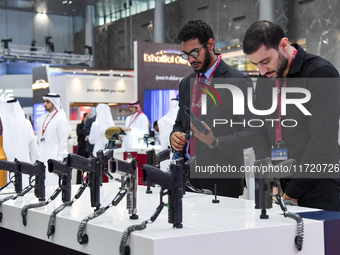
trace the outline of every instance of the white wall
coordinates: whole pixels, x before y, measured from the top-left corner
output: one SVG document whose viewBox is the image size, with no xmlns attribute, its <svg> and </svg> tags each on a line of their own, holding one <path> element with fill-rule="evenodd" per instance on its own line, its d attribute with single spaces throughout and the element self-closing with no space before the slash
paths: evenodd
<svg viewBox="0 0 340 255">
<path fill-rule="evenodd" d="M 33 97 L 32 82 L 32 75 L 2 75 L 0 79 L 0 89 L 4 90 L 0 93 L 0 97 L 4 94 L 6 93 L 6 89 L 10 89 L 14 91 L 9 93 L 13 93 L 13 97 Z"/>
<path fill-rule="evenodd" d="M 55 47 L 55 52 L 64 53 L 64 50 L 68 50 L 73 49 L 73 24 L 72 17 L 54 15 L 50 15 L 34 13 L 0 9 L 0 39 L 5 39 L 12 38 L 13 42 L 8 45 L 26 45 L 30 46 L 33 39 L 37 40 L 36 46 L 41 46 L 45 47 L 45 36 L 52 36 L 51 42 L 53 42 Z"/>
<path fill-rule="evenodd" d="M 62 105 L 69 119 L 69 107 L 70 103 L 78 102 L 99 103 L 127 103 L 134 100 L 135 96 L 134 83 L 134 78 L 109 77 L 84 76 L 66 75 L 61 76 L 52 76 L 50 82 L 50 92 L 56 93 L 61 96 Z"/>
</svg>

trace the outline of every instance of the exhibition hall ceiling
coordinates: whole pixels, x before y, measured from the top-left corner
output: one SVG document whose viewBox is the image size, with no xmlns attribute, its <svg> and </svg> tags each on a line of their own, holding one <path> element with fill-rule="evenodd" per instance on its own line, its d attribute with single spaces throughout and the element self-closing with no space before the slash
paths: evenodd
<svg viewBox="0 0 340 255">
<path fill-rule="evenodd" d="M 147 3 L 155 1 L 153 0 L 89 0 L 0 0 L 0 9 L 18 10 L 23 11 L 39 13 L 58 15 L 75 16 L 85 16 L 85 9 L 86 5 L 94 5 L 95 9 L 95 16 L 101 16 L 116 12 L 122 10 L 127 6 L 141 3 L 142 2 Z"/>
</svg>

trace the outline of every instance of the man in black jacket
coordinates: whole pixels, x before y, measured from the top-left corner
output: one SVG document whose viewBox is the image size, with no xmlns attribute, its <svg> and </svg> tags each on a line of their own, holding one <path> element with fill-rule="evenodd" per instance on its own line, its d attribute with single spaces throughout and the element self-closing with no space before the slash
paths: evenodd
<svg viewBox="0 0 340 255">
<path fill-rule="evenodd" d="M 199 170 L 193 177 L 198 179 L 191 179 L 191 183 L 199 189 L 207 189 L 214 191 L 215 183 L 217 186 L 217 194 L 222 196 L 237 197 L 243 194 L 244 184 L 244 178 L 243 174 L 233 175 L 227 172 L 217 174 L 205 171 L 208 167 L 215 170 L 231 166 L 238 171 L 240 167 L 244 165 L 243 149 L 251 147 L 251 133 L 247 126 L 242 124 L 245 120 L 250 119 L 250 112 L 246 106 L 244 116 L 237 116 L 233 115 L 232 95 L 229 89 L 216 88 L 215 84 L 232 84 L 236 86 L 246 95 L 248 87 L 252 88 L 252 83 L 249 77 L 246 76 L 223 61 L 220 54 L 215 54 L 214 49 L 215 44 L 211 27 L 201 20 L 194 20 L 188 22 L 179 33 L 178 38 L 182 43 L 182 58 L 188 61 L 195 71 L 186 77 L 180 82 L 179 95 L 179 109 L 173 130 L 170 136 L 171 146 L 176 152 L 182 152 L 183 157 L 196 156 L 197 162 L 195 170 Z M 194 126 L 190 124 L 190 119 L 185 113 L 183 107 L 188 107 L 199 118 L 209 131 L 206 135 Z M 206 95 L 206 114 L 201 114 L 203 97 L 199 92 L 204 90 L 210 91 L 216 90 L 215 97 L 219 96 L 221 100 L 218 104 L 214 104 L 212 97 Z M 191 128 L 195 133 L 189 139 L 185 136 Z M 222 120 L 223 125 L 214 125 L 214 120 Z M 240 123 L 235 125 L 230 124 L 232 121 Z M 190 146 L 187 145 L 190 139 Z"/>
<path fill-rule="evenodd" d="M 285 200 L 292 200 L 301 206 L 338 211 L 340 210 L 339 199 L 337 189 L 338 182 L 337 175 L 330 175 L 326 173 L 338 171 L 339 165 L 339 151 L 338 142 L 340 87 L 338 72 L 330 62 L 318 56 L 307 53 L 297 44 L 290 45 L 281 27 L 268 21 L 258 21 L 251 25 L 245 35 L 243 43 L 243 50 L 251 62 L 256 65 L 260 73 L 256 86 L 256 109 L 264 111 L 274 106 L 277 97 L 277 109 L 272 113 L 262 116 L 262 120 L 269 119 L 274 121 L 265 121 L 262 127 L 253 128 L 253 137 L 255 154 L 257 159 L 270 157 L 274 160 L 285 159 L 276 156 L 279 152 L 287 154 L 286 158 L 296 159 L 296 165 L 293 169 L 295 173 L 291 180 L 287 179 L 282 182 Z M 285 90 L 293 92 L 294 88 L 296 92 L 283 94 Z M 304 101 L 302 105 L 291 103 Z M 272 96 L 273 88 L 277 95 Z M 287 106 L 287 99 L 291 100 Z"/>
<path fill-rule="evenodd" d="M 90 113 L 85 112 L 83 115 L 83 121 L 82 119 L 81 123 L 77 124 L 76 128 L 77 138 L 77 147 L 76 154 L 77 154 L 86 158 L 87 158 L 89 154 L 86 150 L 86 136 L 83 129 L 86 121 L 90 116 Z M 81 179 L 82 173 L 83 172 L 79 170 L 78 169 L 77 174 L 76 184 L 80 184 L 82 183 Z"/>
<path fill-rule="evenodd" d="M 83 128 L 83 133 L 86 137 L 87 136 L 90 134 L 91 127 L 93 123 L 96 119 L 96 115 L 89 117 L 86 121 Z M 93 152 L 94 145 L 90 144 L 88 140 L 86 142 L 86 149 L 85 149 L 88 154 L 91 155 Z"/>
</svg>

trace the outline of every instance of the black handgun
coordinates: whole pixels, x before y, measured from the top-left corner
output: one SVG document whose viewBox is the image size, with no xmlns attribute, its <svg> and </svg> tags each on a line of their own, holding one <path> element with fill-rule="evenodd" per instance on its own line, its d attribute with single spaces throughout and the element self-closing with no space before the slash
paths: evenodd
<svg viewBox="0 0 340 255">
<path fill-rule="evenodd" d="M 194 125 L 202 132 L 206 135 L 210 132 L 209 131 L 203 124 L 196 116 L 188 107 L 184 105 L 182 108 L 187 116 L 188 116 Z"/>
<path fill-rule="evenodd" d="M 44 201 L 45 199 L 45 167 L 44 163 L 37 160 L 34 164 L 30 164 L 25 162 L 19 162 L 20 173 L 27 174 L 30 176 L 30 180 L 31 179 L 33 175 L 35 179 L 34 192 L 35 196 L 40 200 L 38 201 Z"/>
<path fill-rule="evenodd" d="M 98 159 L 96 157 L 88 158 L 83 157 L 72 153 L 68 155 L 69 165 L 70 167 L 75 168 L 83 172 L 87 172 L 89 175 L 89 180 L 88 185 L 90 189 L 91 197 L 91 207 L 95 207 L 96 209 L 95 210 L 99 209 L 101 204 L 100 203 L 100 183 L 101 185 L 100 178 L 100 163 Z"/>
<path fill-rule="evenodd" d="M 16 159 L 12 162 L 0 160 L 0 169 L 3 170 L 14 173 L 14 183 L 15 191 L 17 194 L 21 193 L 22 189 L 22 175 L 21 175 L 19 166 L 20 162 Z M 6 185 L 4 187 L 8 185 L 6 183 Z"/>
<path fill-rule="evenodd" d="M 69 160 L 66 156 L 62 162 L 56 160 L 50 159 L 47 161 L 48 165 L 48 170 L 50 173 L 54 173 L 58 175 L 59 179 L 59 186 L 62 190 L 62 200 L 63 202 L 67 202 L 71 200 L 71 185 L 72 173 L 72 169 L 69 165 Z"/>
<path fill-rule="evenodd" d="M 136 219 L 138 218 L 137 213 L 137 186 L 138 188 L 137 181 L 138 162 L 136 159 L 132 159 L 131 162 L 122 161 L 117 159 L 113 159 L 115 160 L 110 161 L 110 165 L 109 169 L 111 173 L 118 173 L 122 175 L 122 186 L 126 185 L 127 193 L 127 209 L 129 210 L 129 214 L 131 214 L 130 218 L 132 219 Z"/>
<path fill-rule="evenodd" d="M 160 162 L 164 161 L 165 160 L 170 159 L 170 149 L 167 149 L 163 150 L 156 154 L 154 149 L 150 149 L 152 150 L 146 151 L 147 155 L 147 164 L 153 166 L 160 168 Z"/>
<path fill-rule="evenodd" d="M 105 182 L 104 181 L 104 173 L 109 179 L 113 179 L 112 175 L 109 172 L 106 166 L 106 164 L 112 157 L 113 159 L 113 149 L 108 149 L 104 151 L 102 150 L 97 151 L 97 159 L 99 160 L 100 166 L 100 172 L 101 170 L 100 179 L 101 183 Z"/>
<path fill-rule="evenodd" d="M 176 159 L 176 163 L 170 163 L 170 172 L 164 172 L 157 168 L 146 164 L 142 165 L 143 173 L 143 181 L 152 183 L 157 184 L 161 186 L 161 190 L 160 194 L 161 198 L 167 194 L 168 196 L 168 222 L 173 224 L 173 228 L 182 228 L 182 208 L 183 186 L 183 166 L 183 158 Z"/>
<path fill-rule="evenodd" d="M 294 159 L 285 160 L 276 165 L 273 165 L 271 159 L 268 157 L 263 159 L 254 161 L 254 167 L 255 165 L 257 170 L 254 174 L 255 180 L 255 208 L 261 208 L 263 207 L 267 209 L 272 208 L 272 204 L 273 198 L 272 190 L 273 186 L 277 186 L 280 192 L 280 185 L 279 178 L 285 178 L 289 177 L 293 175 L 293 173 L 289 171 L 291 165 L 295 163 Z M 276 171 L 270 170 L 276 168 Z"/>
</svg>

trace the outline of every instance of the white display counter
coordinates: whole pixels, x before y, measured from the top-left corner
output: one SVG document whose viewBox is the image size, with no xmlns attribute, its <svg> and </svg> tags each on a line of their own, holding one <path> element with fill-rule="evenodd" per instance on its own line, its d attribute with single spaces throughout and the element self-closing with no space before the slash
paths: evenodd
<svg viewBox="0 0 340 255">
<path fill-rule="evenodd" d="M 212 204 L 213 196 L 186 192 L 183 199 L 183 229 L 174 229 L 168 222 L 168 211 L 166 206 L 153 224 L 148 224 L 146 230 L 133 232 L 129 240 L 132 255 L 171 255 L 192 254 L 196 255 L 219 254 L 264 254 L 287 255 L 293 254 L 308 255 L 314 254 L 321 255 L 325 254 L 324 247 L 324 233 L 322 221 L 304 219 L 304 242 L 302 252 L 297 252 L 294 247 L 294 238 L 296 234 L 296 222 L 283 216 L 280 208 L 276 205 L 267 211 L 270 219 L 264 220 L 259 219 L 260 210 L 254 209 L 254 201 L 219 197 L 220 203 Z M 149 219 L 159 204 L 159 189 L 153 188 L 153 194 L 145 194 L 146 187 L 138 186 L 138 220 L 130 220 L 126 205 L 125 197 L 118 206 L 112 207 L 104 214 L 87 223 L 86 232 L 90 242 L 81 246 L 77 241 L 77 232 L 81 220 L 93 212 L 93 208 L 90 208 L 90 196 L 88 188 L 84 193 L 74 204 L 57 215 L 55 232 L 49 240 L 46 234 L 50 213 L 61 204 L 61 196 L 44 207 L 29 210 L 27 216 L 27 227 L 22 224 L 21 209 L 24 205 L 37 201 L 32 191 L 24 196 L 17 199 L 4 202 L 1 207 L 3 216 L 0 226 L 26 235 L 32 236 L 50 243 L 59 245 L 88 254 L 106 255 L 119 254 L 119 247 L 122 234 L 127 227 L 137 224 Z M 118 192 L 120 183 L 114 181 L 101 186 L 101 201 L 102 207 L 108 205 Z M 312 209 L 288 206 L 288 211 L 299 212 L 318 211 Z M 55 189 L 47 186 L 46 191 L 47 200 Z M 80 185 L 72 185 L 72 198 L 80 186 Z M 164 198 L 165 203 L 168 198 Z"/>
</svg>

